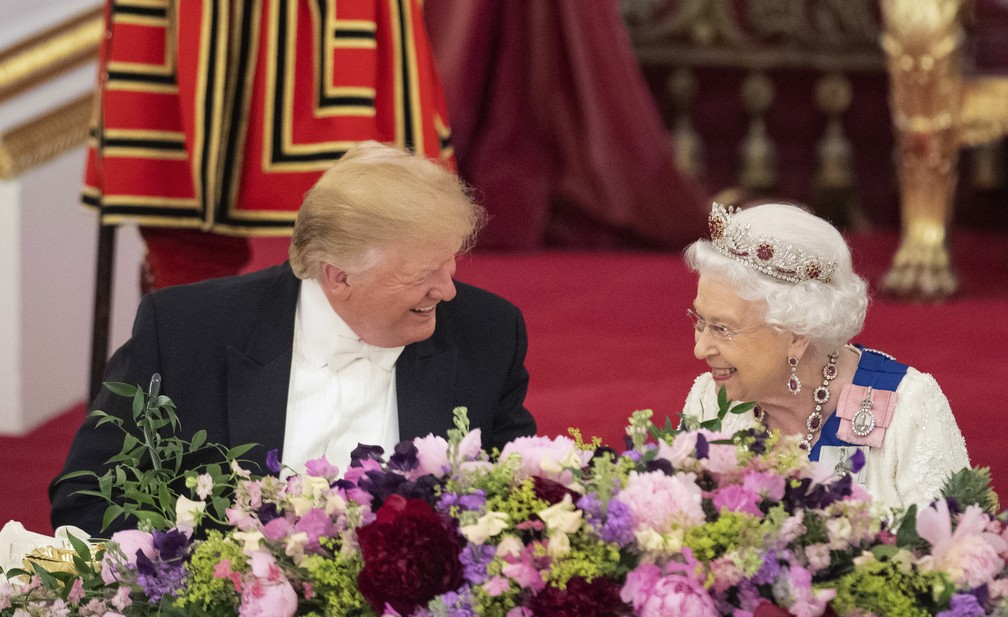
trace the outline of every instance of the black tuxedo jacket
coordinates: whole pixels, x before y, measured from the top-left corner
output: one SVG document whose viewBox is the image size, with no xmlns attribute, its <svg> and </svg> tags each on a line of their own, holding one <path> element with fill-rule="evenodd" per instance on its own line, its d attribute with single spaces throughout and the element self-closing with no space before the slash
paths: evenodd
<svg viewBox="0 0 1008 617">
<path fill-rule="evenodd" d="M 267 451 L 283 447 L 295 315 L 300 284 L 287 263 L 251 274 L 168 288 L 142 298 L 130 339 L 110 359 L 104 380 L 139 384 L 146 390 L 154 372 L 162 376 L 162 393 L 174 401 L 181 426 L 180 434 L 187 439 L 203 428 L 209 441 L 234 446 L 246 443 L 261 444 L 248 455 L 263 468 Z M 524 365 L 527 343 L 524 321 L 517 307 L 484 290 L 456 282 L 457 297 L 437 305 L 436 328 L 432 338 L 406 346 L 395 366 L 401 440 L 431 434 L 444 436 L 453 425 L 453 408 L 467 406 L 471 427 L 481 429 L 484 448 L 500 447 L 512 438 L 535 434 L 535 421 L 523 405 L 529 378 Z M 106 535 L 116 529 L 100 530 L 106 504 L 102 499 L 75 494 L 82 489 L 97 489 L 97 482 L 86 479 L 57 480 L 49 487 L 52 525 L 74 524 L 95 535 Z M 121 450 L 123 433 L 112 427 L 97 428 L 90 417 L 76 434 L 62 474 L 84 469 L 104 473 L 106 461 Z M 90 407 L 123 417 L 130 425 L 132 402 L 103 389 Z"/>
</svg>

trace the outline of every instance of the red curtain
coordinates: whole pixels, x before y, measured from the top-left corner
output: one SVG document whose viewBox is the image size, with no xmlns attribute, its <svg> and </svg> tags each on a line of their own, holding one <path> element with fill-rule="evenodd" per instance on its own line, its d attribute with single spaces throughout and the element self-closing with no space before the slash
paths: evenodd
<svg viewBox="0 0 1008 617">
<path fill-rule="evenodd" d="M 645 246 L 677 249 L 703 235 L 710 202 L 701 187 L 676 169 L 670 144 L 658 111 L 642 77 L 614 0 L 587 2 L 580 0 L 425 0 L 425 20 L 445 91 L 459 172 L 476 189 L 492 220 L 480 237 L 480 249 L 531 249 L 544 246 L 599 248 Z"/>
</svg>

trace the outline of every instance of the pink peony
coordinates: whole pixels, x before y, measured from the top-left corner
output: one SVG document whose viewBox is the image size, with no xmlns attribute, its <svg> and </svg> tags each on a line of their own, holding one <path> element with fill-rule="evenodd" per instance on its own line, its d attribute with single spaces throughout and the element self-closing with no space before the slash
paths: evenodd
<svg viewBox="0 0 1008 617">
<path fill-rule="evenodd" d="M 625 487 L 615 499 L 627 505 L 635 531 L 651 529 L 659 533 L 667 533 L 677 526 L 694 526 L 704 522 L 705 516 L 702 506 L 703 491 L 695 482 L 693 474 L 677 474 L 669 477 L 661 471 L 647 473 L 631 472 Z"/>
<path fill-rule="evenodd" d="M 238 613 L 239 617 L 293 617 L 297 609 L 298 601 L 297 594 L 289 582 L 285 579 L 274 581 L 263 581 L 257 579 L 244 587 Z"/>
<path fill-rule="evenodd" d="M 116 544 L 125 556 L 127 567 L 135 567 L 138 553 L 142 553 L 149 559 L 154 559 L 156 555 L 156 550 L 153 543 L 153 537 L 151 533 L 137 530 L 125 530 L 114 533 L 110 541 Z M 106 552 L 102 565 L 101 579 L 107 584 L 111 584 L 117 581 L 118 565 L 112 561 L 116 558 L 112 552 Z"/>
<path fill-rule="evenodd" d="M 715 509 L 719 512 L 723 510 L 746 513 L 758 517 L 762 517 L 762 512 L 758 509 L 758 504 L 761 500 L 760 495 L 741 486 L 737 485 L 729 485 L 722 488 L 716 489 L 713 493 L 712 501 Z"/>
<path fill-rule="evenodd" d="M 688 569 L 671 563 L 668 569 L 672 571 L 664 575 L 654 564 L 644 564 L 627 574 L 626 581 L 621 591 L 621 599 L 625 602 L 632 603 L 635 615 L 639 617 L 717 617 L 718 611 L 714 602 L 701 582 L 688 575 Z"/>
<path fill-rule="evenodd" d="M 975 587 L 991 581 L 1006 564 L 998 555 L 1008 550 L 1008 543 L 1001 536 L 986 531 L 989 519 L 981 508 L 971 504 L 960 516 L 956 528 L 952 533 L 952 522 L 947 503 L 944 499 L 939 499 L 931 506 L 920 511 L 916 522 L 918 534 L 932 544 L 932 554 L 924 558 L 923 563 L 935 569 L 946 571 L 955 583 Z"/>
<path fill-rule="evenodd" d="M 562 467 L 584 467 L 591 458 L 592 453 L 580 450 L 574 441 L 569 438 L 561 436 L 550 438 L 539 436 L 532 437 L 519 437 L 506 444 L 500 454 L 500 460 L 506 460 L 513 455 L 518 455 L 520 462 L 520 471 L 527 476 L 538 476 L 565 484 L 571 483 L 573 475 Z"/>
</svg>

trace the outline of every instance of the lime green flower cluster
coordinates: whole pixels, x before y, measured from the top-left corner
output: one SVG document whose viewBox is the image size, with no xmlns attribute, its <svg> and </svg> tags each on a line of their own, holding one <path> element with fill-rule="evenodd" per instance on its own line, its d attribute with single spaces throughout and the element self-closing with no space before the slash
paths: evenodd
<svg viewBox="0 0 1008 617">
<path fill-rule="evenodd" d="M 548 502 L 536 496 L 533 479 L 526 479 L 517 486 L 509 487 L 507 482 L 502 486 L 492 486 L 507 478 L 498 478 L 498 469 L 494 468 L 486 477 L 491 486 L 481 482 L 481 486 L 485 487 L 487 497 L 486 510 L 489 511 L 506 513 L 511 521 L 522 521 L 532 519 L 534 515 L 550 506 Z"/>
<path fill-rule="evenodd" d="M 703 561 L 710 561 L 737 547 L 745 532 L 759 527 L 759 521 L 751 515 L 743 513 L 723 511 L 718 519 L 688 529 L 685 534 L 683 544 L 691 549 L 696 558 Z"/>
<path fill-rule="evenodd" d="M 925 617 L 947 607 L 952 587 L 943 575 L 935 572 L 922 573 L 897 555 L 860 563 L 851 573 L 840 578 L 836 583 L 837 596 L 831 601 L 831 606 L 841 615 L 850 613 L 861 614 L 897 615 L 909 617 Z"/>
<path fill-rule="evenodd" d="M 177 598 L 176 603 L 181 608 L 196 608 L 208 615 L 233 615 L 240 600 L 240 596 L 233 582 L 227 578 L 218 578 L 214 576 L 216 567 L 225 560 L 230 562 L 232 571 L 244 571 L 248 558 L 243 554 L 241 545 L 224 536 L 220 531 L 210 531 L 206 540 L 196 544 L 191 560 L 186 566 L 189 577 L 184 592 Z"/>
<path fill-rule="evenodd" d="M 572 535 L 570 552 L 553 561 L 547 573 L 547 582 L 551 585 L 564 590 L 568 581 L 575 577 L 582 577 L 590 581 L 597 577 L 610 577 L 618 580 L 627 570 L 620 562 L 620 550 L 616 545 L 591 538 L 583 534 Z"/>
<path fill-rule="evenodd" d="M 322 606 L 322 614 L 328 617 L 368 617 L 374 615 L 368 603 L 360 593 L 357 586 L 358 575 L 363 567 L 363 561 L 360 555 L 345 555 L 338 553 L 332 556 L 311 555 L 306 557 L 300 565 L 306 571 L 306 581 L 312 585 L 315 598 Z"/>
</svg>

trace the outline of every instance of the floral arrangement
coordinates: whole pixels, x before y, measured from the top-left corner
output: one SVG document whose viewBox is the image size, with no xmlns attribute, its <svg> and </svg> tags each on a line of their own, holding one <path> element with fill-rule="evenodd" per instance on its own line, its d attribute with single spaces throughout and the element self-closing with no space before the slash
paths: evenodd
<svg viewBox="0 0 1008 617">
<path fill-rule="evenodd" d="M 189 443 L 150 432 L 175 425 L 169 400 L 118 384 L 122 394 L 134 396 L 140 438 L 129 438 L 100 490 L 114 505 L 107 520 L 129 513 L 146 529 L 118 532 L 101 548 L 73 539 L 72 572 L 50 571 L 34 562 L 29 569 L 9 571 L 0 588 L 0 615 L 14 617 L 168 615 L 463 617 L 637 616 L 936 615 L 947 617 L 1008 614 L 1008 526 L 1005 514 L 995 515 L 987 470 L 965 470 L 946 483 L 946 495 L 920 511 L 884 512 L 847 476 L 808 461 L 797 440 L 755 430 L 729 435 L 718 430 L 724 414 L 741 409 L 721 397 L 718 419 L 702 424 L 687 417 L 680 428 L 654 426 L 648 410 L 632 414 L 625 449 L 622 454 L 580 437 L 522 437 L 489 454 L 482 449 L 479 430 L 469 430 L 464 408 L 456 410 L 456 425 L 447 438 L 429 436 L 402 443 L 386 458 L 380 448 L 358 447 L 348 470 L 336 469 L 324 459 L 310 462 L 302 474 L 283 469 L 270 457 L 271 476 L 255 477 L 241 467 L 241 450 L 220 449 L 224 462 L 187 470 L 177 465 L 183 454 L 207 447 L 199 436 Z M 143 456 L 160 462 L 152 476 L 134 467 Z M 182 484 L 188 497 L 169 490 Z"/>
</svg>

